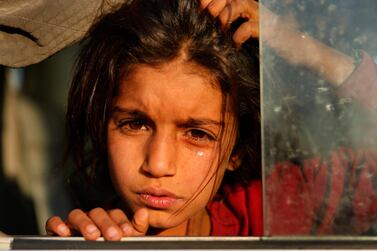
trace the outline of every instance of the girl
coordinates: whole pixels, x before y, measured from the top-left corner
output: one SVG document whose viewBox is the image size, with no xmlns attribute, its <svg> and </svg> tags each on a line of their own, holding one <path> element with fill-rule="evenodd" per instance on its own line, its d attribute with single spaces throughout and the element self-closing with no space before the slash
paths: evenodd
<svg viewBox="0 0 377 251">
<path fill-rule="evenodd" d="M 102 235 L 108 240 L 119 240 L 122 236 L 149 235 L 262 235 L 262 225 L 259 153 L 259 97 L 257 60 L 250 44 L 241 45 L 251 37 L 258 37 L 258 7 L 255 1 L 202 0 L 200 4 L 195 1 L 150 1 L 127 1 L 119 10 L 102 18 L 92 29 L 81 54 L 70 95 L 67 117 L 71 153 L 78 170 L 91 181 L 91 186 L 83 193 L 88 199 L 93 197 L 88 191 L 96 191 L 96 201 L 80 208 L 95 208 L 86 213 L 80 209 L 72 210 L 66 224 L 58 217 L 52 217 L 47 224 L 48 233 L 69 236 L 78 230 L 86 239 L 93 240 Z M 326 160 L 315 158 L 299 163 L 285 161 L 275 165 L 267 178 L 267 206 L 269 234 L 350 233 L 363 233 L 372 226 L 377 214 L 377 196 L 370 190 L 377 165 L 374 152 L 339 149 Z M 366 99 L 355 90 L 362 84 L 376 89 L 376 68 L 366 54 L 359 67 L 355 69 L 353 60 L 282 24 L 279 18 L 264 9 L 267 23 L 262 24 L 265 32 L 263 38 L 278 54 L 291 63 L 306 66 L 318 72 L 331 83 L 341 86 L 338 90 L 341 95 L 349 96 L 370 108 L 376 107 L 375 99 Z M 337 221 L 346 216 L 353 227 L 346 229 Z M 307 53 L 299 53 L 314 48 L 316 57 L 306 57 Z M 247 19 L 238 26 L 230 25 L 240 17 Z M 342 203 L 343 196 L 352 198 L 352 202 Z M 370 81 L 358 81 L 366 75 Z M 337 175 L 333 180 L 331 170 Z"/>
<path fill-rule="evenodd" d="M 137 0 L 125 2 L 118 10 L 105 16 L 91 29 L 81 52 L 69 96 L 67 118 L 69 149 L 79 173 L 90 181 L 90 190 L 94 192 L 95 202 L 87 205 L 88 209 L 97 206 L 87 214 L 78 209 L 69 214 L 67 224 L 57 217 L 51 218 L 47 224 L 47 232 L 65 236 L 71 236 L 74 230 L 79 231 L 88 240 L 97 239 L 101 234 L 108 240 L 119 240 L 122 236 L 141 235 L 241 235 L 261 234 L 261 204 L 259 152 L 260 144 L 258 66 L 253 45 L 249 45 L 249 49 L 237 48 L 251 33 L 242 30 L 242 24 L 233 35 L 224 22 L 214 21 L 209 13 L 202 10 L 199 2 L 190 0 Z M 229 199 L 234 200 L 230 207 L 223 200 L 231 190 L 240 192 Z M 104 211 L 115 206 L 121 209 Z M 231 23 L 238 15 L 226 21 Z M 244 201 L 251 196 L 253 201 Z"/>
</svg>

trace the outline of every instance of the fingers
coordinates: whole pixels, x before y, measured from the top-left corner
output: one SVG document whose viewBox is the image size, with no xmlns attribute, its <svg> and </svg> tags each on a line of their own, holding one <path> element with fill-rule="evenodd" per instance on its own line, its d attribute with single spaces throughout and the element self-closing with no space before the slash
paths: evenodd
<svg viewBox="0 0 377 251">
<path fill-rule="evenodd" d="M 71 228 L 75 229 L 76 230 L 81 233 L 86 240 L 94 240 L 98 239 L 101 235 L 101 233 L 94 222 L 90 219 L 86 213 L 79 209 L 75 209 L 69 213 L 68 218 L 68 222 Z"/>
<path fill-rule="evenodd" d="M 137 210 L 134 215 L 132 221 L 130 222 L 125 214 L 122 210 L 118 209 L 111 210 L 108 212 L 110 216 L 117 225 L 121 228 L 123 232 L 123 236 L 140 236 L 145 235 L 149 227 L 149 220 L 148 211 L 146 208 L 142 208 L 138 210 Z"/>
<path fill-rule="evenodd" d="M 236 20 L 239 16 L 248 19 L 252 19 L 255 21 L 259 20 L 259 4 L 254 0 L 202 0 L 200 1 L 202 9 L 208 9 L 208 12 L 214 17 L 218 17 L 223 25 L 225 25 Z"/>
<path fill-rule="evenodd" d="M 133 227 L 131 223 L 123 211 L 119 209 L 112 209 L 114 210 L 109 210 L 108 212 L 110 216 L 117 225 L 122 229 L 123 235 L 124 236 L 133 236 L 134 234 Z"/>
<path fill-rule="evenodd" d="M 221 23 L 223 26 L 227 26 L 236 20 L 240 17 L 244 18 L 248 21 L 258 22 L 259 20 L 259 10 L 258 3 L 254 1 L 248 0 L 233 0 L 228 4 L 226 5 L 219 15 L 219 19 Z"/>
<path fill-rule="evenodd" d="M 229 0 L 213 0 L 208 4 L 206 8 L 207 8 L 210 14 L 214 17 L 218 17 L 221 12 L 227 7 Z"/>
<path fill-rule="evenodd" d="M 72 234 L 69 228 L 61 218 L 57 216 L 52 216 L 54 217 L 49 218 L 46 224 L 45 228 L 48 235 L 56 235 L 60 236 L 65 237 L 71 236 Z"/>
<path fill-rule="evenodd" d="M 200 4 L 202 8 L 202 9 L 206 9 L 207 7 L 213 0 L 200 0 Z"/>
<path fill-rule="evenodd" d="M 134 233 L 137 235 L 145 235 L 149 227 L 149 216 L 148 211 L 146 208 L 142 208 L 136 211 L 132 220 L 132 224 L 136 232 Z"/>
<path fill-rule="evenodd" d="M 124 236 L 142 236 L 146 235 L 146 233 L 149 227 L 149 219 L 148 212 L 146 208 L 141 208 L 135 212 L 134 216 L 131 222 L 126 222 L 120 225 L 123 231 Z"/>
<path fill-rule="evenodd" d="M 240 25 L 240 26 L 233 35 L 233 40 L 237 47 L 239 47 L 250 38 L 252 37 L 257 38 L 255 37 L 259 37 L 259 23 L 255 22 L 248 21 Z"/>
<path fill-rule="evenodd" d="M 124 223 L 129 222 L 128 218 L 124 212 L 122 210 L 118 209 L 112 209 L 107 211 L 112 220 L 119 226 Z"/>
<path fill-rule="evenodd" d="M 113 241 L 117 241 L 121 239 L 123 235 L 123 231 L 117 223 L 126 222 L 127 218 L 124 213 L 119 210 L 112 210 L 108 212 L 101 208 L 95 208 L 88 213 L 88 215 L 99 229 L 105 239 L 106 240 Z"/>
<path fill-rule="evenodd" d="M 251 37 L 255 38 L 259 38 L 259 4 L 254 0 L 201 0 L 201 4 L 202 8 L 207 8 L 209 12 L 213 17 L 217 17 L 222 25 L 222 26 L 227 27 L 236 20 L 241 17 L 247 20 L 235 31 L 234 36 L 234 42 L 239 46 Z"/>
<path fill-rule="evenodd" d="M 80 233 L 86 240 L 96 240 L 102 235 L 106 241 L 116 241 L 125 236 L 138 236 L 145 235 L 149 227 L 149 220 L 148 211 L 146 208 L 142 208 L 136 211 L 131 222 L 129 221 L 125 213 L 119 209 L 114 209 L 107 211 L 101 208 L 96 208 L 87 213 L 86 213 L 79 209 L 75 209 L 69 213 L 67 223 L 66 223 L 58 216 L 51 217 L 46 224 L 46 231 L 49 235 L 68 236 L 72 236 L 73 231 Z"/>
</svg>

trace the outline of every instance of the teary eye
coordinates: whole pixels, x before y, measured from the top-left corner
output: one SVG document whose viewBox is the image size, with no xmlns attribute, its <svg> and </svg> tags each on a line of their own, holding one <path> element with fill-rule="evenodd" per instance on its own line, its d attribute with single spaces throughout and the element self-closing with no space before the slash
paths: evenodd
<svg viewBox="0 0 377 251">
<path fill-rule="evenodd" d="M 216 139 L 213 136 L 206 132 L 202 130 L 196 129 L 190 129 L 192 130 L 188 131 L 188 136 L 194 140 L 197 141 L 212 141 Z"/>
</svg>

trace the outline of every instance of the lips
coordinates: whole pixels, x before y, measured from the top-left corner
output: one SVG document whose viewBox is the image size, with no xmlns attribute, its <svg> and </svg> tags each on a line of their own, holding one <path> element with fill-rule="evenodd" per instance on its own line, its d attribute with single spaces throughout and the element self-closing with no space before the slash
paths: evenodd
<svg viewBox="0 0 377 251">
<path fill-rule="evenodd" d="M 167 190 L 159 188 L 149 187 L 145 189 L 144 189 L 137 193 L 141 202 L 146 205 L 145 206 L 155 209 L 167 209 L 171 207 L 176 203 L 178 202 L 179 198 L 173 193 Z"/>
</svg>

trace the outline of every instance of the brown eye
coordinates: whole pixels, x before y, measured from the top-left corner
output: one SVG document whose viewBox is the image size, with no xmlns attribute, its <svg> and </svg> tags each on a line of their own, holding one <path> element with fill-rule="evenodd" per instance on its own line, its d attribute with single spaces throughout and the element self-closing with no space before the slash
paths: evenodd
<svg viewBox="0 0 377 251">
<path fill-rule="evenodd" d="M 148 127 L 145 121 L 144 120 L 140 120 L 136 119 L 137 120 L 130 120 L 120 121 L 118 124 L 118 128 L 123 129 L 121 130 L 131 131 L 135 131 L 148 130 Z"/>
<path fill-rule="evenodd" d="M 201 141 L 214 140 L 214 137 L 213 137 L 206 132 L 202 130 L 196 129 L 191 129 L 188 133 L 189 137 L 196 141 Z"/>
<path fill-rule="evenodd" d="M 136 120 L 138 121 L 130 121 L 128 124 L 129 128 L 133 130 L 145 130 L 146 128 L 144 121 L 140 121 Z"/>
</svg>

